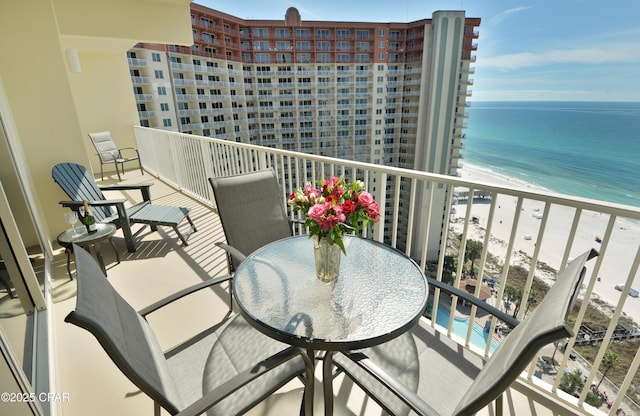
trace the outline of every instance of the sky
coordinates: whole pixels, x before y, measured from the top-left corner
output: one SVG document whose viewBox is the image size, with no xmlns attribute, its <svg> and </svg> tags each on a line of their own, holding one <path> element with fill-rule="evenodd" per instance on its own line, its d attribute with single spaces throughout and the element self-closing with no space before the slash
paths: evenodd
<svg viewBox="0 0 640 416">
<path fill-rule="evenodd" d="M 283 20 L 288 7 L 297 7 L 303 21 L 407 22 L 429 18 L 435 10 L 466 10 L 466 17 L 480 17 L 482 21 L 480 26 L 471 101 L 515 100 L 614 101 L 640 101 L 640 0 L 615 0 L 608 2 L 593 0 L 527 0 L 523 2 L 508 0 L 437 0 L 350 0 L 194 0 L 199 4 L 245 19 Z"/>
</svg>

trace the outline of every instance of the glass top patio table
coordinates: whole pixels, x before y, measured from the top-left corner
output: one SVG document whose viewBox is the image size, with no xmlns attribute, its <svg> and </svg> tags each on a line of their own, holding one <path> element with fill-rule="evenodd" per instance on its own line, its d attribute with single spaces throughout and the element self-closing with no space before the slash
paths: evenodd
<svg viewBox="0 0 640 416">
<path fill-rule="evenodd" d="M 424 312 L 428 296 L 428 286 L 425 276 L 416 263 L 398 250 L 375 241 L 352 236 L 345 236 L 344 241 L 347 254 L 342 256 L 339 276 L 335 282 L 325 284 L 316 277 L 315 270 L 313 240 L 304 235 L 277 241 L 260 248 L 246 258 L 236 270 L 233 282 L 234 296 L 245 318 L 256 328 L 267 335 L 288 344 L 314 350 L 336 351 L 358 349 L 377 345 L 397 337 L 413 326 Z"/>
</svg>

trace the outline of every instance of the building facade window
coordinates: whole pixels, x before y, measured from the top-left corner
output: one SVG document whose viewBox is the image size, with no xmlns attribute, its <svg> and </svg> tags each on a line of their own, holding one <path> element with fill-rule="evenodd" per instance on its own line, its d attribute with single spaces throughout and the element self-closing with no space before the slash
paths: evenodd
<svg viewBox="0 0 640 416">
<path fill-rule="evenodd" d="M 330 38 L 330 30 L 328 29 L 316 29 L 316 38 L 326 39 Z"/>
<path fill-rule="evenodd" d="M 257 53 L 259 54 L 255 54 L 255 62 L 258 63 L 270 63 L 270 56 L 271 55 L 267 54 Z"/>
<path fill-rule="evenodd" d="M 280 29 L 275 29 L 275 37 L 278 38 L 287 38 L 291 37 L 291 34 L 290 29 L 286 28 L 278 28 Z"/>
<path fill-rule="evenodd" d="M 311 36 L 310 30 L 308 29 L 296 29 L 296 38 L 310 38 Z"/>
<path fill-rule="evenodd" d="M 255 41 L 254 44 L 254 50 L 261 51 L 268 51 L 269 49 L 269 42 L 267 41 Z"/>
<path fill-rule="evenodd" d="M 316 50 L 323 51 L 329 51 L 330 49 L 330 42 L 324 41 L 320 41 L 316 42 Z"/>
<path fill-rule="evenodd" d="M 297 41 L 296 44 L 296 50 L 301 51 L 309 51 L 311 50 L 311 46 L 309 41 Z"/>
<path fill-rule="evenodd" d="M 269 37 L 269 30 L 265 28 L 254 28 L 252 31 L 254 37 L 259 38 L 265 38 Z"/>
</svg>

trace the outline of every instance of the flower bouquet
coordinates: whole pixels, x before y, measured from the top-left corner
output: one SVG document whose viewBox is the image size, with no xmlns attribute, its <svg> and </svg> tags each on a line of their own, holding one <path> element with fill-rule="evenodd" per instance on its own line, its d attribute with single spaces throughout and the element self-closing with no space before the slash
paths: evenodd
<svg viewBox="0 0 640 416">
<path fill-rule="evenodd" d="M 318 182 L 321 188 L 315 188 L 311 183 L 307 183 L 303 189 L 298 189 L 291 193 L 288 204 L 296 211 L 301 211 L 305 217 L 304 221 L 309 230 L 310 236 L 316 236 L 318 240 L 325 240 L 330 245 L 336 244 L 346 255 L 343 239 L 345 233 L 357 232 L 360 224 L 366 226 L 370 223 L 377 223 L 380 218 L 380 209 L 370 193 L 364 191 L 364 183 L 358 180 L 351 182 L 346 182 L 343 177 L 338 178 L 334 176 L 330 180 L 326 179 Z"/>
</svg>

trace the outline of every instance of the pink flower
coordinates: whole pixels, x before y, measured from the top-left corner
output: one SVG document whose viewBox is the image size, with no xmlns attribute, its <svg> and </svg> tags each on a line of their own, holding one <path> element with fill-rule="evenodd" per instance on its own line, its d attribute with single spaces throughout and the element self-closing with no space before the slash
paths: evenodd
<svg viewBox="0 0 640 416">
<path fill-rule="evenodd" d="M 379 213 L 380 215 L 380 209 L 378 205 L 375 201 L 372 201 L 372 203 L 368 205 L 366 209 L 368 215 L 374 222 L 378 222 L 380 218 Z"/>
<path fill-rule="evenodd" d="M 318 197 L 320 195 L 320 191 L 318 189 L 314 188 L 312 184 L 311 183 L 307 183 L 305 186 L 304 191 L 305 195 L 309 196 L 313 195 L 316 197 Z"/>
<path fill-rule="evenodd" d="M 338 222 L 343 222 L 346 220 L 346 216 L 342 208 L 339 204 L 337 204 L 332 206 L 333 212 L 336 216 Z"/>
<path fill-rule="evenodd" d="M 367 207 L 374 202 L 374 200 L 371 194 L 367 192 L 363 192 L 358 196 L 358 201 L 362 206 Z"/>
<path fill-rule="evenodd" d="M 321 204 L 315 204 L 309 208 L 308 215 L 310 218 L 319 223 L 322 219 L 322 218 L 326 213 L 327 209 L 326 211 L 325 205 Z"/>
</svg>

